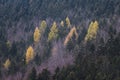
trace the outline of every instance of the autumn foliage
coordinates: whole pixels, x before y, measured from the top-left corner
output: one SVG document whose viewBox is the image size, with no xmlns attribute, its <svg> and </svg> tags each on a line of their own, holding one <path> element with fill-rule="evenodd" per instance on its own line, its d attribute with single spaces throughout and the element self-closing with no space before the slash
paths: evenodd
<svg viewBox="0 0 120 80">
<path fill-rule="evenodd" d="M 65 19 L 67 27 L 70 27 L 71 25 L 69 17 L 66 17 L 66 21 Z"/>
<path fill-rule="evenodd" d="M 50 32 L 48 36 L 48 41 L 50 41 L 57 38 L 58 36 L 58 30 L 56 22 L 54 22 L 50 30 Z"/>
<path fill-rule="evenodd" d="M 120 0 L 0 0 L 0 80 L 120 80 Z"/>
<path fill-rule="evenodd" d="M 96 20 L 95 22 L 91 22 L 88 29 L 87 34 L 85 37 L 85 40 L 86 42 L 96 38 L 97 33 L 98 29 L 98 22 Z"/>
<path fill-rule="evenodd" d="M 3 64 L 5 69 L 8 69 L 10 67 L 11 63 L 12 62 L 8 59 L 7 59 L 4 64 Z"/>
<path fill-rule="evenodd" d="M 45 20 L 43 20 L 40 25 L 39 29 L 42 34 L 45 30 L 47 26 L 47 24 Z"/>
<path fill-rule="evenodd" d="M 60 24 L 63 28 L 64 26 L 64 21 L 61 21 Z"/>
<path fill-rule="evenodd" d="M 28 63 L 32 60 L 34 59 L 34 48 L 33 50 L 32 46 L 29 46 L 26 52 L 26 63 Z"/>
<path fill-rule="evenodd" d="M 40 38 L 41 34 L 40 36 L 40 29 L 39 31 L 38 27 L 36 27 L 34 33 L 34 42 L 38 42 Z"/>
<path fill-rule="evenodd" d="M 75 27 L 73 27 L 70 31 L 65 39 L 64 44 L 64 45 L 68 45 L 67 44 L 69 41 L 73 36 L 75 33 L 76 39 L 77 41 L 78 35 L 78 34 Z"/>
</svg>

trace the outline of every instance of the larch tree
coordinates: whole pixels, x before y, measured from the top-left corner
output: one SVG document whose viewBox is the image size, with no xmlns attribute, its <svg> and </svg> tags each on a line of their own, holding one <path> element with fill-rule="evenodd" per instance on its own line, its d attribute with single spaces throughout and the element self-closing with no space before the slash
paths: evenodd
<svg viewBox="0 0 120 80">
<path fill-rule="evenodd" d="M 10 65 L 11 65 L 11 61 L 8 59 L 7 59 L 4 64 L 3 64 L 5 69 L 9 69 Z"/>
<path fill-rule="evenodd" d="M 38 27 L 36 27 L 34 33 L 34 42 L 39 42 L 41 34 L 40 36 L 40 29 L 39 31 Z"/>
<path fill-rule="evenodd" d="M 47 24 L 45 20 L 43 20 L 40 25 L 39 29 L 41 33 L 45 33 L 44 32 L 47 26 Z"/>
<path fill-rule="evenodd" d="M 58 36 L 58 30 L 56 22 L 54 22 L 50 30 L 50 32 L 48 36 L 48 41 L 50 41 L 57 38 Z"/>
<path fill-rule="evenodd" d="M 64 26 L 64 21 L 61 21 L 60 24 L 63 28 Z"/>
<path fill-rule="evenodd" d="M 70 30 L 70 31 L 65 39 L 64 43 L 65 47 L 67 44 L 73 36 L 74 34 L 77 41 L 78 37 L 78 34 L 76 29 L 75 26 Z"/>
<path fill-rule="evenodd" d="M 86 42 L 96 38 L 97 33 L 98 29 L 98 22 L 96 20 L 95 22 L 91 22 L 88 29 L 87 34 L 85 37 L 85 40 Z"/>
<path fill-rule="evenodd" d="M 12 47 L 12 45 L 10 41 L 8 40 L 6 43 L 7 47 L 10 48 Z"/>
<path fill-rule="evenodd" d="M 65 22 L 66 20 L 66 24 L 68 28 L 71 26 L 70 20 L 67 16 Z"/>
<path fill-rule="evenodd" d="M 26 52 L 26 61 L 27 65 L 32 59 L 33 61 L 35 55 L 34 52 L 34 48 L 33 50 L 32 46 L 29 46 Z"/>
</svg>

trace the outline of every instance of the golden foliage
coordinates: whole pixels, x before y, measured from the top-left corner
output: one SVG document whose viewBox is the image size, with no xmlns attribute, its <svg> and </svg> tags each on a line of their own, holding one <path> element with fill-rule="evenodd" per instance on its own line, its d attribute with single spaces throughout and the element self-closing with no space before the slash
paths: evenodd
<svg viewBox="0 0 120 80">
<path fill-rule="evenodd" d="M 26 63 L 30 63 L 28 62 L 34 59 L 34 51 L 32 47 L 33 46 L 29 46 L 29 47 L 26 52 Z"/>
<path fill-rule="evenodd" d="M 4 64 L 3 64 L 5 69 L 8 69 L 10 67 L 11 63 L 12 62 L 8 59 L 7 59 Z"/>
<path fill-rule="evenodd" d="M 64 22 L 62 20 L 60 24 L 63 28 L 64 26 Z"/>
<path fill-rule="evenodd" d="M 58 31 L 58 30 L 56 22 L 54 22 L 50 30 L 50 32 L 48 36 L 48 41 L 50 41 L 58 37 L 58 33 L 57 35 Z"/>
<path fill-rule="evenodd" d="M 36 27 L 34 33 L 34 41 L 37 42 L 39 41 L 41 35 L 40 34 L 40 29 L 39 31 L 38 27 Z"/>
<path fill-rule="evenodd" d="M 47 24 L 45 20 L 43 20 L 40 25 L 39 30 L 43 33 L 45 30 L 47 26 Z"/>
<path fill-rule="evenodd" d="M 65 47 L 69 41 L 73 36 L 74 34 L 76 37 L 76 41 L 78 38 L 78 34 L 75 27 L 73 27 L 68 34 L 64 42 Z"/>
<path fill-rule="evenodd" d="M 86 42 L 96 38 L 97 33 L 98 29 L 98 22 L 96 20 L 95 22 L 91 22 L 88 29 L 87 34 L 85 37 L 85 40 Z"/>
<path fill-rule="evenodd" d="M 66 21 L 67 28 L 68 27 L 72 26 L 71 25 L 70 20 L 67 16 L 65 21 Z"/>
</svg>

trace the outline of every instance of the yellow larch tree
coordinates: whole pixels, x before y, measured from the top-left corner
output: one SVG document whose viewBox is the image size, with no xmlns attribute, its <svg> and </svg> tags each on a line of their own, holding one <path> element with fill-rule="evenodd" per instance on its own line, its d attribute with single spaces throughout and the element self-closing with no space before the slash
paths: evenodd
<svg viewBox="0 0 120 80">
<path fill-rule="evenodd" d="M 66 24 L 68 28 L 71 26 L 70 20 L 67 16 L 65 22 L 66 20 Z"/>
<path fill-rule="evenodd" d="M 86 42 L 96 38 L 97 33 L 98 29 L 98 22 L 96 20 L 95 22 L 91 22 L 88 29 L 87 34 L 85 37 L 85 40 Z"/>
<path fill-rule="evenodd" d="M 43 20 L 40 25 L 39 29 L 41 32 L 42 34 L 44 32 L 47 26 L 47 24 L 45 20 Z"/>
<path fill-rule="evenodd" d="M 63 28 L 64 26 L 64 21 L 61 21 L 60 24 Z"/>
<path fill-rule="evenodd" d="M 28 65 L 29 61 L 30 61 L 34 59 L 35 54 L 34 53 L 34 48 L 33 50 L 32 46 L 29 46 L 26 52 L 26 62 Z"/>
<path fill-rule="evenodd" d="M 36 27 L 34 33 L 34 42 L 39 42 L 40 36 L 41 36 L 40 33 L 40 29 L 39 31 L 38 27 Z"/>
<path fill-rule="evenodd" d="M 50 41 L 57 38 L 58 36 L 58 30 L 56 22 L 54 22 L 50 30 L 50 32 L 48 36 L 48 41 Z"/>
<path fill-rule="evenodd" d="M 8 59 L 7 59 L 4 64 L 3 64 L 5 69 L 9 69 L 10 65 L 11 65 L 11 61 Z"/>
<path fill-rule="evenodd" d="M 65 47 L 67 44 L 73 36 L 74 34 L 75 36 L 77 41 L 78 37 L 78 34 L 76 30 L 75 25 L 70 31 L 65 39 L 64 43 Z"/>
</svg>

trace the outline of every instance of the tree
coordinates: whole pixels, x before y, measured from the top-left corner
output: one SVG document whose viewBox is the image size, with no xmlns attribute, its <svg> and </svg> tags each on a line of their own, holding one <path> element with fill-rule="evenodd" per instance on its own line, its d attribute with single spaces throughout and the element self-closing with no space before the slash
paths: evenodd
<svg viewBox="0 0 120 80">
<path fill-rule="evenodd" d="M 34 41 L 37 42 L 39 41 L 41 35 L 40 34 L 40 29 L 39 31 L 38 27 L 36 27 L 34 33 Z"/>
<path fill-rule="evenodd" d="M 42 71 L 43 72 L 39 74 L 37 80 L 50 80 L 50 73 L 47 69 L 43 69 Z"/>
<path fill-rule="evenodd" d="M 71 25 L 70 20 L 67 16 L 65 21 L 66 21 L 67 28 L 68 27 L 72 26 Z"/>
<path fill-rule="evenodd" d="M 8 40 L 6 43 L 7 47 L 10 48 L 11 48 L 12 45 L 10 41 Z"/>
<path fill-rule="evenodd" d="M 52 78 L 54 79 L 52 80 L 59 80 L 59 76 L 60 68 L 58 66 L 55 70 L 55 73 Z"/>
<path fill-rule="evenodd" d="M 34 51 L 32 47 L 33 46 L 29 46 L 29 47 L 26 52 L 26 62 L 28 65 L 29 61 L 30 61 L 34 59 Z"/>
<path fill-rule="evenodd" d="M 75 73 L 72 71 L 67 75 L 66 80 L 76 80 L 77 79 Z"/>
<path fill-rule="evenodd" d="M 42 34 L 44 32 L 47 26 L 47 24 L 45 20 L 43 20 L 40 25 L 39 29 L 41 32 Z"/>
<path fill-rule="evenodd" d="M 67 44 L 73 36 L 74 34 L 75 36 L 77 41 L 78 37 L 78 34 L 75 27 L 73 27 L 68 34 L 64 42 L 65 47 Z"/>
<path fill-rule="evenodd" d="M 62 20 L 60 24 L 63 28 L 64 26 L 64 22 Z"/>
<path fill-rule="evenodd" d="M 33 67 L 29 74 L 28 79 L 31 80 L 36 80 L 37 74 L 36 69 Z"/>
<path fill-rule="evenodd" d="M 8 69 L 10 67 L 11 63 L 12 62 L 8 59 L 7 59 L 4 64 L 3 64 L 5 69 Z"/>
<path fill-rule="evenodd" d="M 58 36 L 58 30 L 56 22 L 54 22 L 50 30 L 50 32 L 48 36 L 48 41 L 50 41 L 57 38 Z"/>
<path fill-rule="evenodd" d="M 85 40 L 86 42 L 96 38 L 97 33 L 98 29 L 98 22 L 96 20 L 95 22 L 91 22 L 88 29 L 87 34 L 85 37 Z"/>
<path fill-rule="evenodd" d="M 9 54 L 10 52 L 12 56 L 16 56 L 17 52 L 17 43 L 13 42 L 9 51 Z"/>
</svg>

